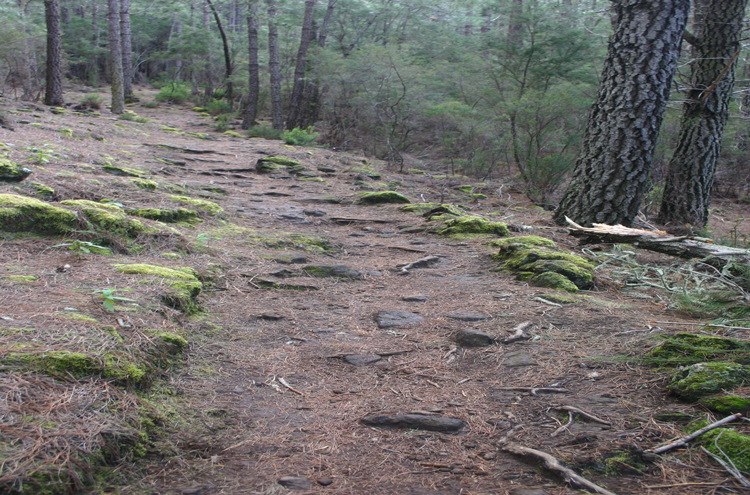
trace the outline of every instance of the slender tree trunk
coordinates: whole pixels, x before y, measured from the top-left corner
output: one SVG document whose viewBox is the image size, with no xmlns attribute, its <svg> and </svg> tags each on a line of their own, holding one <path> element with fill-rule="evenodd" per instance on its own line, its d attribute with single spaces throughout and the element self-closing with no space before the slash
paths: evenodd
<svg viewBox="0 0 750 495">
<path fill-rule="evenodd" d="M 243 121 L 241 125 L 242 129 L 249 129 L 254 125 L 258 110 L 259 94 L 259 74 L 258 51 L 257 9 L 257 5 L 255 0 L 249 0 L 247 18 L 249 50 L 249 82 L 248 103 L 243 117 Z"/>
<path fill-rule="evenodd" d="M 271 92 L 272 122 L 273 128 L 280 131 L 283 130 L 283 121 L 281 99 L 281 82 L 280 65 L 278 47 L 278 34 L 276 24 L 276 4 L 275 0 L 267 0 L 268 8 L 269 53 L 270 86 Z"/>
<path fill-rule="evenodd" d="M 62 53 L 61 42 L 60 13 L 58 0 L 44 0 L 47 34 L 46 88 L 45 93 L 44 104 L 52 106 L 60 106 L 64 103 L 62 83 Z"/>
<path fill-rule="evenodd" d="M 579 224 L 587 226 L 593 223 L 620 224 L 630 226 L 638 213 L 649 174 L 652 159 L 679 54 L 679 50 L 689 8 L 689 0 L 618 0 L 614 6 L 616 29 L 610 39 L 599 90 L 588 120 L 581 149 L 570 184 L 555 215 L 555 221 L 564 225 L 566 215 Z"/>
<path fill-rule="evenodd" d="M 231 102 L 233 98 L 232 67 L 230 50 L 226 34 L 221 22 L 219 15 L 211 0 L 206 0 L 212 12 L 218 28 L 222 40 L 225 63 L 226 94 L 226 99 Z"/>
<path fill-rule="evenodd" d="M 133 76 L 132 49 L 131 33 L 130 14 L 130 0 L 120 0 L 120 19 L 121 31 L 123 78 L 123 89 L 125 100 L 132 100 L 133 96 L 132 84 Z"/>
<path fill-rule="evenodd" d="M 315 76 L 307 82 L 303 99 L 303 107 L 300 113 L 300 118 L 299 127 L 306 128 L 315 124 L 319 117 L 319 104 L 321 91 L 318 78 Z M 326 12 L 318 37 L 318 45 L 321 49 L 325 48 L 330 23 L 337 0 L 329 0 Z"/>
<path fill-rule="evenodd" d="M 92 26 L 93 35 L 92 40 L 95 51 L 89 63 L 87 78 L 87 82 L 92 86 L 98 86 L 100 69 L 100 55 L 98 51 L 100 47 L 100 40 L 98 12 L 98 0 L 92 0 L 91 4 L 92 14 Z"/>
<path fill-rule="evenodd" d="M 523 45 L 523 23 L 522 19 L 523 13 L 523 0 L 513 0 L 512 11 L 511 9 L 507 37 L 508 44 L 515 49 L 520 49 Z"/>
<path fill-rule="evenodd" d="M 699 41 L 694 49 L 691 67 L 691 88 L 684 103 L 678 146 L 669 164 L 658 221 L 664 225 L 704 227 L 708 220 L 708 211 L 716 164 L 720 151 L 723 133 L 729 114 L 729 104 L 734 85 L 736 61 L 741 49 L 740 39 L 744 13 L 749 0 L 713 0 L 706 2 L 704 15 L 695 17 L 703 22 L 695 31 Z"/>
<path fill-rule="evenodd" d="M 120 44 L 120 24 L 118 0 L 108 0 L 108 13 L 110 65 L 111 87 L 112 100 L 111 105 L 111 112 L 114 114 L 122 114 L 124 111 L 124 98 L 122 56 L 122 50 Z"/>
<path fill-rule="evenodd" d="M 288 130 L 291 130 L 298 126 L 298 121 L 306 80 L 306 74 L 307 52 L 312 39 L 313 12 L 317 0 L 306 0 L 301 37 L 294 76 L 294 82 L 290 102 L 290 110 L 286 125 Z"/>
</svg>

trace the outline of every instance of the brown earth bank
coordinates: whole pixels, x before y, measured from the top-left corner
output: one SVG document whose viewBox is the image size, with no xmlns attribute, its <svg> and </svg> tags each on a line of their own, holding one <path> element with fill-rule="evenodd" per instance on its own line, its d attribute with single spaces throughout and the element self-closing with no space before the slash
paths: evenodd
<svg viewBox="0 0 750 495">
<path fill-rule="evenodd" d="M 642 360 L 665 337 L 684 332 L 747 337 L 738 324 L 707 328 L 672 297 L 686 262 L 624 246 L 582 246 L 512 188 L 512 179 L 483 181 L 428 170 L 399 173 L 364 157 L 323 148 L 306 148 L 215 132 L 210 116 L 180 106 L 128 107 L 145 121 L 117 119 L 105 109 L 96 114 L 3 100 L 7 128 L 0 128 L 3 156 L 33 171 L 23 182 L 2 182 L 0 194 L 33 197 L 74 212 L 75 225 L 51 233 L 41 220 L 0 233 L 0 491 L 10 493 L 225 494 L 325 493 L 332 494 L 568 494 L 579 490 L 532 458 L 507 453 L 507 441 L 548 453 L 584 477 L 616 494 L 741 493 L 739 482 L 695 445 L 654 457 L 644 451 L 684 435 L 687 422 L 724 417 L 666 393 L 671 371 Z M 464 206 L 456 211 L 510 225 L 509 237 L 534 235 L 554 241 L 561 252 L 583 256 L 595 267 L 592 287 L 574 294 L 534 286 L 499 268 L 497 235 L 439 235 L 441 218 L 429 219 L 398 204 L 366 204 L 358 193 L 395 190 L 415 204 L 431 202 Z M 741 240 L 750 233 L 741 204 L 716 203 L 709 226 L 716 238 Z M 299 164 L 273 163 L 261 174 L 255 165 L 268 157 L 283 157 Z M 177 269 L 177 273 L 126 268 L 144 264 Z M 523 323 L 525 338 L 503 342 Z M 141 102 L 151 101 L 154 92 L 140 89 Z M 83 94 L 69 92 L 65 101 L 79 102 Z"/>
</svg>

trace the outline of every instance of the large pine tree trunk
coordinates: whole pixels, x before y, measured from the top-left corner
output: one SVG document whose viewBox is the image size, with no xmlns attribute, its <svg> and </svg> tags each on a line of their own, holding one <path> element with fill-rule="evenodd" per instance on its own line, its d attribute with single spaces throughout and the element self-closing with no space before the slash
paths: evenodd
<svg viewBox="0 0 750 495">
<path fill-rule="evenodd" d="M 684 104 L 678 146 L 669 164 L 658 221 L 664 225 L 681 226 L 688 224 L 701 228 L 708 222 L 708 212 L 716 162 L 720 152 L 723 133 L 729 114 L 729 105 L 735 78 L 735 65 L 741 49 L 740 39 L 744 13 L 748 0 L 711 0 L 704 3 L 704 14 L 696 17 L 701 24 L 694 31 L 698 39 L 693 51 L 693 61 L 691 65 L 691 86 Z"/>
<path fill-rule="evenodd" d="M 269 65 L 272 113 L 272 127 L 279 131 L 283 130 L 283 121 L 281 99 L 281 81 L 280 66 L 278 46 L 278 34 L 276 24 L 276 4 L 275 0 L 268 0 L 268 20 L 269 42 Z"/>
<path fill-rule="evenodd" d="M 243 117 L 243 121 L 241 125 L 242 129 L 248 129 L 254 125 L 258 110 L 259 96 L 259 73 L 258 50 L 258 37 L 257 22 L 256 18 L 257 14 L 255 1 L 251 0 L 248 6 L 247 23 L 248 27 L 249 57 L 249 80 L 248 103 Z"/>
<path fill-rule="evenodd" d="M 44 0 L 47 34 L 46 88 L 44 102 L 46 105 L 59 106 L 64 103 L 63 97 L 61 60 L 62 58 L 60 16 L 59 4 L 58 0 Z"/>
<path fill-rule="evenodd" d="M 132 83 L 133 77 L 132 50 L 130 14 L 130 0 L 120 0 L 120 19 L 121 33 L 122 55 L 123 79 L 123 90 L 125 98 L 130 101 L 133 97 Z"/>
<path fill-rule="evenodd" d="M 298 51 L 292 92 L 290 100 L 290 110 L 286 125 L 288 130 L 291 130 L 298 126 L 298 119 L 300 115 L 300 109 L 305 88 L 306 76 L 307 52 L 312 39 L 313 12 L 317 0 L 306 0 L 300 44 Z"/>
<path fill-rule="evenodd" d="M 122 114 L 124 111 L 124 95 L 123 80 L 122 57 L 122 51 L 120 43 L 120 24 L 118 0 L 108 0 L 108 14 L 110 65 L 111 89 L 112 98 L 111 105 L 111 112 L 114 114 Z"/>
<path fill-rule="evenodd" d="M 618 0 L 615 4 L 615 31 L 610 39 L 599 90 L 588 120 L 581 149 L 570 184 L 555 215 L 555 221 L 564 225 L 566 215 L 578 223 L 586 226 L 596 223 L 631 225 L 638 213 L 649 174 L 653 155 L 679 53 L 680 44 L 687 18 L 690 0 Z"/>
</svg>

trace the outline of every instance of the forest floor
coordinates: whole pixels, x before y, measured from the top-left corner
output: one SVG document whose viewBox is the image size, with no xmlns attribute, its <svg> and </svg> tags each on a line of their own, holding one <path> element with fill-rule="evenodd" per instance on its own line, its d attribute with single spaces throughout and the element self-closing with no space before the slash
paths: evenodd
<svg viewBox="0 0 750 495">
<path fill-rule="evenodd" d="M 89 470 L 81 462 L 108 438 L 137 427 L 139 435 L 113 470 L 93 462 L 95 492 L 125 494 L 245 494 L 304 493 L 351 494 L 565 494 L 578 492 L 532 459 L 508 455 L 498 442 L 503 438 L 548 453 L 598 484 L 618 494 L 740 493 L 736 481 L 695 447 L 644 460 L 641 452 L 681 436 L 686 419 L 717 419 L 698 405 L 680 402 L 665 391 L 669 373 L 643 364 L 641 358 L 667 335 L 708 330 L 678 308 L 658 284 L 632 283 L 611 264 L 597 269 L 594 289 L 579 293 L 571 304 L 554 303 L 556 291 L 533 287 L 499 270 L 487 237 L 453 239 L 425 231 L 426 220 L 393 204 L 366 206 L 352 200 L 363 190 L 393 187 L 412 200 L 465 204 L 470 212 L 527 229 L 510 235 L 538 235 L 552 240 L 563 250 L 588 257 L 598 264 L 621 252 L 609 245 L 583 251 L 574 238 L 505 182 L 497 179 L 474 189 L 488 197 L 479 199 L 455 189 L 477 180 L 389 170 L 381 163 L 331 149 L 288 146 L 279 141 L 240 138 L 213 131 L 213 121 L 186 106 L 128 107 L 150 122 L 118 121 L 104 108 L 99 116 L 67 112 L 56 115 L 38 105 L 2 102 L 15 121 L 14 130 L 0 129 L 6 155 L 34 171 L 24 183 L 0 185 L 0 194 L 31 194 L 33 181 L 54 189 L 53 202 L 83 199 L 134 208 L 191 208 L 174 195 L 213 201 L 224 210 L 202 213 L 202 223 L 174 223 L 165 235 L 136 237 L 137 248 L 124 244 L 111 256 L 68 249 L 72 238 L 4 234 L 0 247 L 0 354 L 27 348 L 39 353 L 61 350 L 95 353 L 113 331 L 126 346 L 145 345 L 159 329 L 181 335 L 189 342 L 181 357 L 140 386 L 120 386 L 100 376 L 78 377 L 58 370 L 50 376 L 2 364 L 2 478 L 18 490 L 30 466 L 59 466 L 48 476 L 48 486 L 85 491 Z M 119 272 L 114 265 L 135 263 L 195 269 L 203 283 L 198 312 L 188 314 L 165 304 L 169 283 Z M 412 413 L 462 419 L 467 424 L 456 433 L 366 426 L 359 421 L 370 414 Z M 741 206 L 728 201 L 715 204 L 710 226 L 716 237 L 748 236 L 750 225 Z M 473 348 L 457 347 L 454 335 L 467 327 L 502 339 L 526 321 L 531 340 Z M 309 177 L 280 172 L 256 174 L 257 159 L 279 155 L 301 162 Z M 141 188 L 129 178 L 106 173 L 101 164 L 137 169 L 157 184 L 155 191 Z M 628 247 L 634 265 L 669 268 L 680 261 Z M 350 278 L 320 278 L 310 265 L 346 265 Z M 407 311 L 413 320 L 400 327 L 377 321 L 382 311 Z M 605 425 L 580 417 L 564 429 L 568 416 L 559 406 L 573 406 L 605 420 Z M 402 273 L 400 266 L 432 255 L 440 259 L 432 265 Z M 142 102 L 151 101 L 155 92 L 139 89 Z M 77 103 L 84 94 L 68 92 L 65 100 Z M 108 293 L 116 306 L 113 312 L 102 305 Z"/>
</svg>

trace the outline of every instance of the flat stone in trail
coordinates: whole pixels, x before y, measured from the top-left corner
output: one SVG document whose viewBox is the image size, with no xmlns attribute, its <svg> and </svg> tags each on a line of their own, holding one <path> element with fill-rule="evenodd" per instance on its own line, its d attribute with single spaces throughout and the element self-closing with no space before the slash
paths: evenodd
<svg viewBox="0 0 750 495">
<path fill-rule="evenodd" d="M 490 315 L 479 314 L 467 313 L 462 313 L 456 312 L 458 313 L 450 313 L 445 316 L 448 318 L 455 319 L 460 321 L 469 322 L 474 322 L 486 320 L 491 319 Z"/>
<path fill-rule="evenodd" d="M 292 476 L 285 476 L 277 480 L 278 484 L 281 485 L 290 490 L 307 490 L 311 489 L 312 485 L 311 481 L 305 478 Z"/>
<path fill-rule="evenodd" d="M 401 301 L 410 302 L 425 302 L 427 301 L 427 297 L 422 295 L 412 295 L 408 296 L 404 296 Z"/>
<path fill-rule="evenodd" d="M 420 323 L 424 321 L 423 317 L 417 314 L 409 312 L 397 310 L 380 310 L 376 316 L 376 321 L 379 328 L 387 328 L 408 326 Z"/>
<path fill-rule="evenodd" d="M 492 345 L 496 342 L 496 339 L 491 335 L 471 329 L 461 329 L 453 336 L 456 342 L 463 347 L 484 347 Z"/>
<path fill-rule="evenodd" d="M 390 427 L 408 429 L 417 429 L 450 433 L 458 431 L 467 425 L 462 419 L 438 415 L 416 414 L 406 414 L 394 414 L 390 415 L 386 414 L 375 414 L 366 416 L 360 420 L 364 425 L 379 427 Z"/>
<path fill-rule="evenodd" d="M 344 357 L 345 361 L 355 366 L 364 366 L 370 364 L 376 363 L 382 359 L 380 355 L 374 354 L 370 354 L 368 355 L 348 355 Z"/>
<path fill-rule="evenodd" d="M 507 367 L 514 367 L 535 366 L 538 364 L 531 355 L 525 351 L 516 351 L 509 353 L 505 354 L 503 364 Z"/>
<path fill-rule="evenodd" d="M 282 264 L 303 264 L 309 262 L 308 258 L 304 255 L 297 253 L 283 253 L 281 254 L 273 255 L 269 258 L 274 262 Z"/>
<path fill-rule="evenodd" d="M 310 276 L 325 278 L 336 278 L 346 280 L 361 280 L 363 276 L 362 272 L 344 265 L 315 264 L 317 265 L 307 265 L 301 269 Z"/>
</svg>

